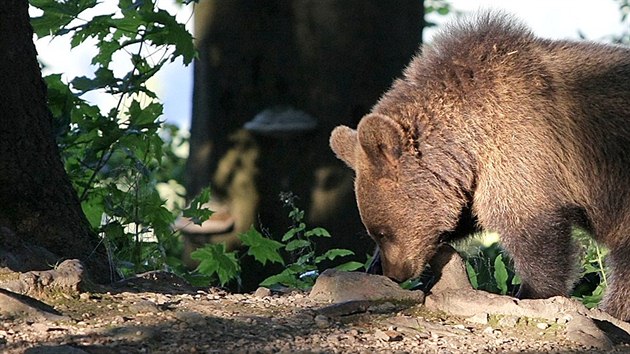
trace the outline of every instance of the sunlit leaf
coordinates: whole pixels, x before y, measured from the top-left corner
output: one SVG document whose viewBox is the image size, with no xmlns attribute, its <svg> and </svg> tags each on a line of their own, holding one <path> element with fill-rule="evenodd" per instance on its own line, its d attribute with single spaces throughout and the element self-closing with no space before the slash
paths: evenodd
<svg viewBox="0 0 630 354">
<path fill-rule="evenodd" d="M 285 245 L 277 241 L 265 237 L 252 226 L 247 232 L 239 235 L 239 238 L 248 249 L 247 254 L 252 256 L 264 266 L 268 261 L 284 265 L 284 261 L 278 250 L 285 246 Z"/>
</svg>

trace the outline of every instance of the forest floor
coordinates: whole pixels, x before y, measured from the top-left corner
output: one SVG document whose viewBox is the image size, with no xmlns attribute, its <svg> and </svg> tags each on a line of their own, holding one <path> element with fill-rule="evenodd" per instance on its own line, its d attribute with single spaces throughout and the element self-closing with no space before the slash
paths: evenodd
<svg viewBox="0 0 630 354">
<path fill-rule="evenodd" d="M 25 298 L 19 298 L 22 304 L 29 304 L 38 311 L 14 310 L 12 314 L 6 302 L 0 301 L 0 353 L 87 353 L 98 354 L 123 353 L 364 353 L 630 353 L 627 332 L 607 333 L 610 340 L 590 342 L 580 339 L 594 335 L 578 325 L 578 341 L 568 332 L 569 324 L 578 322 L 561 313 L 557 319 L 538 319 L 521 316 L 502 316 L 482 312 L 473 316 L 459 316 L 428 308 L 417 301 L 353 301 L 332 305 L 330 300 L 301 291 L 272 292 L 263 288 L 248 294 L 235 294 L 214 288 L 199 290 L 186 285 L 173 276 L 160 272 L 147 274 L 115 286 L 89 292 L 49 294 L 40 299 L 54 309 Z M 486 300 L 477 300 L 467 294 L 462 301 L 471 301 L 464 309 L 498 306 L 509 312 L 508 308 L 495 302 L 509 297 L 490 297 Z M 535 306 L 549 308 L 557 305 L 550 302 L 532 302 Z M 349 291 L 361 291 L 353 281 L 341 280 L 354 288 Z M 374 292 L 367 286 L 366 291 Z"/>
</svg>

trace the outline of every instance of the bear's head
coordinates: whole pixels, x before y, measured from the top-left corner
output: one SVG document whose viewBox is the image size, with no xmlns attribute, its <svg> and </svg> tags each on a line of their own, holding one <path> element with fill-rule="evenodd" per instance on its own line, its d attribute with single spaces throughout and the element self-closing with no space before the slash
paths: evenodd
<svg viewBox="0 0 630 354">
<path fill-rule="evenodd" d="M 399 281 L 419 276 L 424 269 L 425 265 L 435 253 L 445 234 L 454 228 L 453 213 L 442 208 L 450 202 L 445 199 L 439 178 L 432 169 L 425 166 L 414 144 L 409 141 L 411 139 L 400 124 L 385 115 L 373 113 L 362 118 L 356 130 L 343 126 L 336 127 L 331 134 L 330 145 L 336 155 L 355 171 L 355 193 L 362 222 L 380 250 L 380 257 L 383 274 Z"/>
</svg>

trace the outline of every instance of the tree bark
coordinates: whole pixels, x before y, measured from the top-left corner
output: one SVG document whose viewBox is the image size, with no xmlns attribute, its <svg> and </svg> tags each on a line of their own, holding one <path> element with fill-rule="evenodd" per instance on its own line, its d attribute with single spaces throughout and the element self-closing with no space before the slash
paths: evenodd
<svg viewBox="0 0 630 354">
<path fill-rule="evenodd" d="M 67 258 L 78 258 L 85 264 L 93 279 L 102 282 L 110 279 L 107 252 L 97 236 L 91 231 L 74 190 L 64 170 L 53 133 L 52 118 L 46 102 L 46 89 L 36 57 L 32 28 L 29 23 L 28 0 L 5 0 L 0 9 L 0 90 L 0 266 L 7 266 L 19 271 L 47 269 L 57 261 Z"/>
<path fill-rule="evenodd" d="M 280 237 L 290 223 L 278 195 L 289 190 L 299 197 L 297 205 L 305 209 L 309 225 L 326 227 L 334 237 L 319 243 L 320 251 L 334 247 L 354 249 L 359 261 L 372 251 L 373 244 L 362 227 L 354 199 L 352 172 L 336 159 L 328 146 L 329 134 L 339 124 L 355 126 L 399 74 L 420 45 L 423 22 L 423 3 L 417 0 L 389 2 L 380 0 L 229 0 L 201 1 L 196 10 L 196 36 L 200 57 L 195 63 L 194 91 L 190 146 L 191 150 L 186 171 L 188 196 L 193 196 L 202 188 L 210 184 L 216 198 L 230 205 L 236 224 L 231 234 L 206 238 L 213 242 L 226 240 L 236 246 L 237 240 L 234 236 L 254 224 Z M 290 106 L 317 118 L 318 125 L 315 131 L 284 138 L 262 136 L 243 131 L 243 125 L 261 111 L 278 106 Z M 253 271 L 244 267 L 243 274 Z"/>
</svg>

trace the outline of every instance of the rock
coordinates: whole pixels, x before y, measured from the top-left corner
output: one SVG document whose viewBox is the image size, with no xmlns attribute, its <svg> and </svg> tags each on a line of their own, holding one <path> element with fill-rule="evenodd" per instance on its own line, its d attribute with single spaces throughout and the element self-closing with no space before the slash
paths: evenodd
<svg viewBox="0 0 630 354">
<path fill-rule="evenodd" d="M 317 309 L 316 312 L 322 315 L 332 317 L 344 316 L 363 312 L 367 312 L 369 308 L 374 304 L 367 300 L 353 300 L 337 303 Z"/>
<path fill-rule="evenodd" d="M 394 330 L 388 330 L 384 331 L 377 329 L 374 334 L 376 338 L 385 342 L 401 341 L 403 338 L 402 334 Z"/>
<path fill-rule="evenodd" d="M 599 310 L 589 310 L 576 300 L 558 296 L 547 299 L 540 299 L 534 300 L 530 299 L 520 300 L 515 298 L 493 294 L 475 290 L 449 290 L 439 293 L 432 293 L 425 299 L 425 306 L 431 311 L 442 311 L 452 315 L 470 317 L 481 313 L 496 314 L 526 318 L 538 318 L 559 323 L 567 323 L 566 338 L 586 346 L 603 349 L 611 348 L 612 344 L 606 333 L 599 329 L 594 320 L 607 325 L 606 331 L 625 338 L 630 337 L 630 324 L 619 320 Z"/>
<path fill-rule="evenodd" d="M 88 354 L 88 352 L 72 346 L 68 345 L 43 345 L 45 346 L 40 346 L 29 348 L 24 351 L 24 354 Z"/>
<path fill-rule="evenodd" d="M 466 321 L 472 323 L 486 325 L 484 324 L 488 324 L 488 314 L 486 313 L 479 313 L 467 318 L 466 317 Z"/>
<path fill-rule="evenodd" d="M 262 298 L 269 296 L 271 296 L 271 290 L 267 288 L 263 287 L 258 287 L 254 294 L 255 297 Z"/>
<path fill-rule="evenodd" d="M 592 320 L 578 313 L 571 313 L 573 319 L 566 324 L 566 337 L 570 340 L 574 341 L 588 347 L 599 348 L 597 349 L 608 350 L 612 348 L 612 343 L 605 333 L 598 328 Z"/>
<path fill-rule="evenodd" d="M 154 302 L 147 300 L 141 300 L 130 305 L 129 307 L 129 311 L 135 313 L 156 313 L 160 311 L 158 307 Z"/>
<path fill-rule="evenodd" d="M 548 328 L 550 326 L 546 323 L 540 322 L 542 323 L 537 323 L 536 326 L 538 329 L 544 330 Z"/>
<path fill-rule="evenodd" d="M 42 333 L 46 332 L 50 329 L 49 325 L 44 322 L 35 322 L 37 323 L 32 323 L 30 327 L 36 332 L 38 332 Z"/>
<path fill-rule="evenodd" d="M 519 317 L 513 316 L 502 316 L 498 321 L 498 325 L 501 327 L 509 328 L 513 328 L 518 323 Z"/>
<path fill-rule="evenodd" d="M 317 315 L 316 317 L 315 315 L 314 321 L 317 327 L 322 329 L 327 328 L 330 326 L 329 318 L 323 315 Z"/>
<path fill-rule="evenodd" d="M 572 320 L 573 318 L 570 314 L 566 314 L 562 316 L 561 315 L 558 319 L 557 317 L 556 323 L 561 324 L 565 324 Z"/>
<path fill-rule="evenodd" d="M 431 269 L 438 280 L 437 281 L 430 290 L 431 293 L 439 293 L 449 290 L 464 289 L 471 290 L 473 289 L 468 278 L 464 261 L 455 249 L 451 245 L 445 244 L 439 247 L 435 256 L 431 259 L 430 263 Z"/>
<path fill-rule="evenodd" d="M 45 271 L 31 271 L 20 274 L 18 279 L 10 281 L 0 284 L 0 288 L 7 289 L 20 294 L 39 294 L 49 288 L 60 290 L 64 293 L 79 293 L 87 278 L 83 265 L 79 260 L 73 259 L 62 261 L 56 268 Z"/>
<path fill-rule="evenodd" d="M 397 331 L 410 335 L 414 335 L 429 332 L 437 336 L 444 337 L 446 336 L 451 337 L 458 337 L 470 332 L 465 327 L 463 328 L 454 326 L 452 327 L 448 327 L 428 321 L 420 317 L 400 316 L 396 316 L 388 319 L 385 323 L 397 329 Z"/>
<path fill-rule="evenodd" d="M 315 300 L 335 303 L 354 300 L 379 300 L 402 301 L 422 302 L 424 298 L 424 294 L 420 291 L 413 291 L 401 289 L 398 284 L 385 276 L 375 275 L 364 273 L 339 271 L 332 269 L 327 269 L 318 278 L 310 293 L 310 298 Z"/>
<path fill-rule="evenodd" d="M 482 332 L 484 335 L 494 335 L 494 329 L 491 327 L 489 326 L 485 328 L 484 329 Z"/>
<path fill-rule="evenodd" d="M 24 295 L 19 294 L 0 288 L 0 318 L 11 319 L 20 319 L 32 322 L 37 322 L 49 320 L 54 321 L 65 320 L 69 320 L 68 318 L 62 315 L 50 306 L 42 302 Z"/>
<path fill-rule="evenodd" d="M 576 311 L 589 312 L 582 304 L 577 301 L 562 297 L 553 297 L 548 299 L 530 300 L 520 300 L 516 298 L 489 293 L 477 290 L 448 290 L 441 293 L 433 293 L 428 296 L 425 301 L 425 305 L 429 310 L 438 311 L 443 311 L 450 314 L 458 316 L 469 317 L 481 313 L 507 315 L 520 317 L 541 318 L 555 322 L 559 315 L 570 312 L 578 312 Z"/>
<path fill-rule="evenodd" d="M 381 303 L 372 305 L 368 307 L 368 311 L 375 313 L 390 313 L 396 311 L 398 308 L 392 303 L 388 301 L 388 302 Z"/>
</svg>

